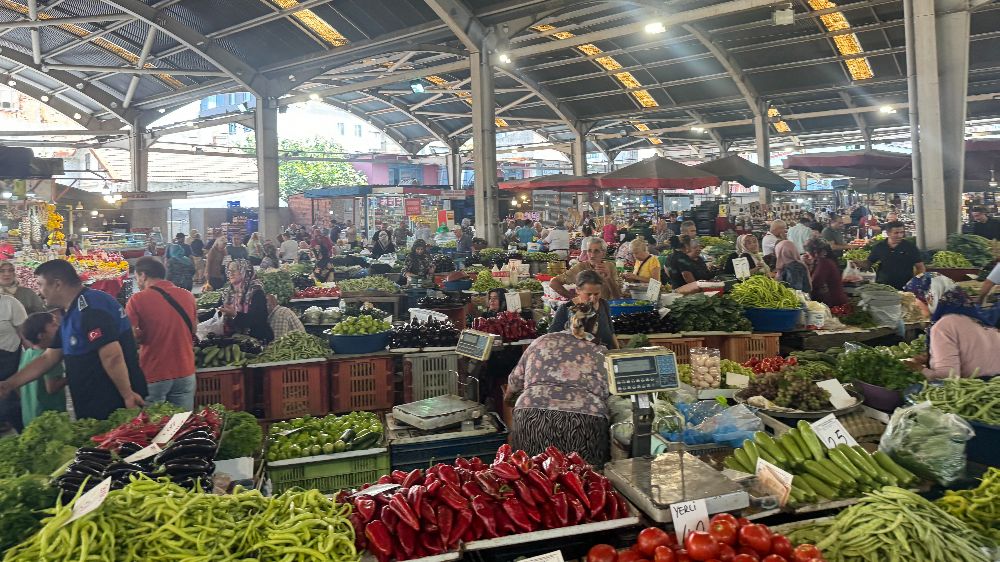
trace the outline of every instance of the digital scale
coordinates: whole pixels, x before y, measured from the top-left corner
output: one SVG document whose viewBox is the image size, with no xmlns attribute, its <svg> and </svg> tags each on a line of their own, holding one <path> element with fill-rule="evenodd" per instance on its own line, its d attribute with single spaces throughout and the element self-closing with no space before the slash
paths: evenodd
<svg viewBox="0 0 1000 562">
<path fill-rule="evenodd" d="M 491 354 L 495 341 L 498 336 L 476 330 L 466 329 L 461 332 L 458 343 L 456 346 L 456 353 L 474 360 L 482 362 L 487 360 Z"/>
<path fill-rule="evenodd" d="M 676 356 L 671 350 L 661 347 L 646 347 L 637 349 L 611 350 L 605 352 L 605 363 L 610 394 L 631 396 L 633 417 L 633 433 L 631 445 L 631 456 L 636 457 L 645 457 L 650 454 L 653 417 L 652 398 L 653 393 L 679 388 Z"/>
</svg>

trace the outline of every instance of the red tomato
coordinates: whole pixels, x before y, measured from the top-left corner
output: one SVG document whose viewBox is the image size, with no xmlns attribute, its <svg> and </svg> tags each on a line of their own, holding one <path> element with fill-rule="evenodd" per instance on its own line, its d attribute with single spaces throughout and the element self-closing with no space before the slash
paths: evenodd
<svg viewBox="0 0 1000 562">
<path fill-rule="evenodd" d="M 739 531 L 739 540 L 740 544 L 751 548 L 759 554 L 769 554 L 771 546 L 771 535 L 769 530 L 766 526 L 757 524 L 753 524 L 743 527 Z"/>
<path fill-rule="evenodd" d="M 737 533 L 737 528 L 735 524 L 726 520 L 719 520 L 710 524 L 709 534 L 721 544 L 732 545 L 736 543 Z"/>
<path fill-rule="evenodd" d="M 786 558 L 787 559 L 793 557 L 793 548 L 789 540 L 785 536 L 778 534 L 772 535 L 771 546 L 771 552 Z"/>
<path fill-rule="evenodd" d="M 741 554 L 737 554 L 733 559 L 732 562 L 759 562 L 759 559 L 755 555 L 747 554 Z"/>
<path fill-rule="evenodd" d="M 635 562 L 644 556 L 636 550 L 631 549 L 627 549 L 619 552 L 617 558 L 617 562 Z"/>
<path fill-rule="evenodd" d="M 787 562 L 787 559 L 785 557 L 775 554 L 770 554 L 764 558 L 761 562 Z"/>
<path fill-rule="evenodd" d="M 732 546 L 725 544 L 721 544 L 718 557 L 721 562 L 732 562 L 736 554 Z"/>
<path fill-rule="evenodd" d="M 674 551 L 668 546 L 659 546 L 654 550 L 654 555 L 653 562 L 675 562 L 676 558 Z"/>
<path fill-rule="evenodd" d="M 586 558 L 587 562 L 617 562 L 618 558 L 618 554 L 616 550 L 613 546 L 606 544 L 599 544 L 592 547 L 588 552 Z"/>
<path fill-rule="evenodd" d="M 687 550 L 682 548 L 683 549 L 678 549 L 675 553 L 675 558 L 676 562 L 692 562 L 692 558 L 689 555 Z"/>
<path fill-rule="evenodd" d="M 717 557 L 719 550 L 719 543 L 709 533 L 702 531 L 694 531 L 685 536 L 684 546 L 692 560 L 705 561 Z"/>
<path fill-rule="evenodd" d="M 820 558 L 822 557 L 821 551 L 815 546 L 811 544 L 801 544 L 794 549 L 792 556 L 794 562 L 809 562 L 813 559 Z"/>
<path fill-rule="evenodd" d="M 742 528 L 743 527 L 751 524 L 750 520 L 744 517 L 742 517 L 737 519 L 738 527 L 738 528 Z"/>
<path fill-rule="evenodd" d="M 719 521 L 726 521 L 732 523 L 734 526 L 739 527 L 738 521 L 736 517 L 729 513 L 720 513 L 715 515 L 711 518 L 710 523 L 713 524 Z"/>
<path fill-rule="evenodd" d="M 653 558 L 657 546 L 670 546 L 670 535 L 662 529 L 655 527 L 647 527 L 640 532 L 638 536 L 635 548 L 645 557 Z"/>
</svg>

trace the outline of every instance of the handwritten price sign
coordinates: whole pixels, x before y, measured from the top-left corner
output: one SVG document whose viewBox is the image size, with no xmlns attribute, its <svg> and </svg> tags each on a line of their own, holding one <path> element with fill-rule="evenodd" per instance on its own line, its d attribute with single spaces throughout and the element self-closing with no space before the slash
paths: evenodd
<svg viewBox="0 0 1000 562">
<path fill-rule="evenodd" d="M 709 515 L 704 498 L 695 500 L 670 504 L 670 508 L 672 523 L 677 541 L 682 545 L 687 534 L 694 531 L 707 531 L 709 524 Z"/>
</svg>

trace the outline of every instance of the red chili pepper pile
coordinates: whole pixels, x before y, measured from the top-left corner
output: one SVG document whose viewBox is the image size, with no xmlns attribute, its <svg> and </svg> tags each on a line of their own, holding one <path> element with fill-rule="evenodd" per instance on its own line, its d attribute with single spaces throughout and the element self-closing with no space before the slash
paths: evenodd
<svg viewBox="0 0 1000 562">
<path fill-rule="evenodd" d="M 835 306 L 830 309 L 832 314 L 838 317 L 848 316 L 854 312 L 854 306 L 849 303 L 843 305 Z"/>
<path fill-rule="evenodd" d="M 328 287 L 312 286 L 295 292 L 292 297 L 294 299 L 317 298 L 338 298 L 341 296 L 340 289 L 335 287 Z"/>
<path fill-rule="evenodd" d="M 473 329 L 501 336 L 504 342 L 509 342 L 537 338 L 537 328 L 534 320 L 526 320 L 517 313 L 509 311 L 505 311 L 492 318 L 476 318 L 473 323 Z"/>
<path fill-rule="evenodd" d="M 629 514 L 627 504 L 605 477 L 597 473 L 576 453 L 564 454 L 553 446 L 533 458 L 504 444 L 500 448 L 493 463 L 488 466 L 477 457 L 471 459 L 457 458 L 454 465 L 438 464 L 424 471 L 417 469 L 407 473 L 398 470 L 381 478 L 377 484 L 396 484 L 401 486 L 389 492 L 372 495 L 359 494 L 353 497 L 354 512 L 351 516 L 359 549 L 367 548 L 382 562 L 413 559 L 455 550 L 459 543 L 625 517 Z M 342 492 L 338 502 L 347 498 L 347 492 Z"/>
<path fill-rule="evenodd" d="M 636 545 L 618 552 L 608 544 L 598 544 L 591 548 L 586 558 L 587 562 L 686 562 L 695 561 L 754 562 L 823 562 L 820 550 L 812 544 L 803 544 L 794 548 L 784 535 L 773 533 L 766 525 L 754 524 L 743 518 L 738 519 L 728 513 L 716 514 L 711 520 L 708 531 L 694 531 L 687 534 L 683 545 L 678 544 L 674 534 L 655 527 L 649 527 L 639 533 Z"/>
<path fill-rule="evenodd" d="M 760 359 L 756 358 L 750 359 L 742 364 L 742 366 L 752 369 L 755 374 L 769 373 L 774 372 L 780 372 L 784 366 L 797 365 L 797 360 L 794 356 L 786 359 L 778 356 Z"/>
<path fill-rule="evenodd" d="M 96 443 L 98 448 L 110 450 L 118 450 L 123 443 L 131 443 L 144 447 L 149 445 L 152 440 L 169 420 L 171 416 L 164 415 L 155 421 L 151 420 L 147 412 L 143 411 L 134 419 L 113 429 L 106 433 L 93 436 L 92 441 Z M 205 408 L 200 412 L 192 413 L 177 433 L 178 436 L 183 435 L 189 428 L 209 426 L 217 440 L 219 436 L 222 420 L 218 413 L 209 408 Z"/>
</svg>

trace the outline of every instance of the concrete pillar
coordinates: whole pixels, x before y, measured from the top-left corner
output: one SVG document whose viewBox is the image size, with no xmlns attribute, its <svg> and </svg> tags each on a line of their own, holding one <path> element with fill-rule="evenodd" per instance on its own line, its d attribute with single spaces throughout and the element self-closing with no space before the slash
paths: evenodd
<svg viewBox="0 0 1000 562">
<path fill-rule="evenodd" d="M 969 64 L 969 33 L 971 17 L 968 2 L 954 0 L 904 0 L 904 6 L 907 40 L 908 89 L 913 146 L 912 156 L 918 244 L 925 249 L 945 249 L 947 234 L 960 232 L 962 221 L 962 188 L 964 181 L 964 130 L 966 115 L 967 80 Z"/>
<path fill-rule="evenodd" d="M 145 128 L 140 120 L 136 119 L 132 124 L 132 133 L 129 139 L 129 150 L 131 165 L 131 186 L 133 191 L 143 192 L 148 191 L 148 148 L 151 140 L 150 136 L 145 132 Z"/>
<path fill-rule="evenodd" d="M 720 159 L 728 156 L 729 143 L 724 141 L 717 137 L 717 144 L 719 151 L 719 157 Z M 723 180 L 720 185 L 720 197 L 728 200 L 730 196 L 730 182 Z"/>
<path fill-rule="evenodd" d="M 759 110 L 754 118 L 756 145 L 758 164 L 770 170 L 770 148 L 769 143 L 770 125 L 766 103 L 761 101 Z M 763 187 L 758 186 L 759 192 L 759 201 L 763 204 L 770 203 L 770 190 Z"/>
<path fill-rule="evenodd" d="M 276 98 L 259 96 L 255 107 L 255 130 L 258 176 L 259 202 L 259 230 L 261 238 L 275 240 L 279 232 L 281 224 L 279 211 L 278 168 L 278 131 L 277 124 L 278 108 Z"/>
<path fill-rule="evenodd" d="M 579 176 L 583 176 L 588 173 L 587 162 L 587 144 L 586 131 L 578 129 L 574 131 L 574 139 L 572 143 L 571 153 L 571 157 L 573 168 L 573 174 Z"/>
<path fill-rule="evenodd" d="M 479 237 L 485 237 L 490 246 L 499 245 L 498 222 L 500 220 L 498 199 L 496 151 L 494 74 L 489 54 L 483 48 L 470 54 L 472 99 L 474 160 L 475 168 L 475 227 Z"/>
<path fill-rule="evenodd" d="M 463 188 L 462 179 L 462 158 L 457 146 L 452 146 L 450 152 L 445 155 L 445 159 L 448 175 L 448 181 L 451 189 L 458 190 Z"/>
</svg>

